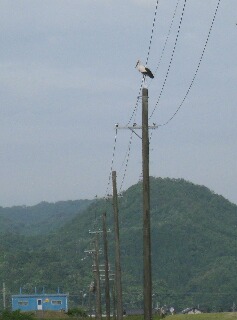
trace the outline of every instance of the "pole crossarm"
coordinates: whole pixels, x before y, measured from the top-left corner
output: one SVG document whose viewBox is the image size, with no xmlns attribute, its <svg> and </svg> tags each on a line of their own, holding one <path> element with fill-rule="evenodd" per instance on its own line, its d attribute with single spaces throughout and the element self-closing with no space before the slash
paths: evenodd
<svg viewBox="0 0 237 320">
<path fill-rule="evenodd" d="M 108 200 L 113 199 L 113 195 L 109 195 L 108 193 L 107 197 L 104 197 L 105 200 Z M 117 198 L 123 198 L 123 194 L 119 193 L 118 192 Z"/>
<path fill-rule="evenodd" d="M 89 229 L 89 234 L 96 234 L 103 233 L 103 231 L 102 230 L 90 231 Z"/>
<path fill-rule="evenodd" d="M 142 140 L 142 137 L 138 134 L 137 133 L 135 130 L 142 130 L 142 125 L 138 125 L 135 123 L 131 126 L 119 126 L 117 123 L 115 126 L 116 129 L 126 129 L 130 130 L 137 136 Z M 153 129 L 158 129 L 158 124 L 157 126 L 154 122 L 153 125 L 148 126 L 148 129 L 155 130 Z"/>
<path fill-rule="evenodd" d="M 94 249 L 90 249 L 92 250 L 84 250 L 84 253 L 95 253 L 97 251 Z"/>
<path fill-rule="evenodd" d="M 115 128 L 120 129 L 129 129 L 131 130 L 142 129 L 142 125 L 133 124 L 135 125 L 131 126 L 119 126 Z M 154 124 L 149 126 L 148 125 L 148 129 L 158 129 L 158 125 Z"/>
<path fill-rule="evenodd" d="M 95 254 L 96 253 L 96 249 L 93 249 L 89 250 L 84 250 L 84 253 Z M 97 251 L 100 253 L 102 253 L 102 250 L 100 249 Z"/>
</svg>

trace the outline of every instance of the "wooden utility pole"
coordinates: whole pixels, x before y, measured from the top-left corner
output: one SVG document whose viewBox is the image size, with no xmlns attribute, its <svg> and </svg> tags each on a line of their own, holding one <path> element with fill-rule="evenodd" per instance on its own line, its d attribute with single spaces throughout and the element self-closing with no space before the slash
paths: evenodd
<svg viewBox="0 0 237 320">
<path fill-rule="evenodd" d="M 103 319 L 102 318 L 101 298 L 100 279 L 99 260 L 99 253 L 98 234 L 102 231 L 89 231 L 90 234 L 95 234 L 95 238 L 94 243 L 95 241 L 95 245 L 94 249 L 86 250 L 84 252 L 92 255 L 93 257 L 93 265 L 94 281 L 95 291 L 93 288 L 93 290 L 95 293 L 95 300 L 96 298 L 95 304 L 96 318 L 99 320 Z"/>
<path fill-rule="evenodd" d="M 89 299 L 88 303 L 89 305 L 89 317 L 92 318 L 91 302 L 91 294 L 90 285 L 89 287 L 88 295 Z"/>
<path fill-rule="evenodd" d="M 106 309 L 106 319 L 109 320 L 110 320 L 110 295 L 109 276 L 109 271 L 108 254 L 108 250 L 107 233 L 106 214 L 106 212 L 104 212 L 103 215 L 103 232 L 104 250 L 104 254 L 105 272 L 105 291 Z"/>
<path fill-rule="evenodd" d="M 148 89 L 143 87 L 142 92 L 142 148 L 143 180 L 143 246 L 144 276 L 144 320 L 152 320 L 152 286 L 151 263 L 151 243 L 150 220 L 150 197 L 149 174 L 149 147 L 148 112 Z"/>
<path fill-rule="evenodd" d="M 112 289 L 113 305 L 113 319 L 116 320 L 116 300 L 115 285 L 115 277 L 112 284 Z"/>
<path fill-rule="evenodd" d="M 99 252 L 98 237 L 98 233 L 96 233 L 95 236 L 95 256 L 94 254 L 95 260 L 95 267 L 96 285 L 96 316 L 97 320 L 101 320 L 102 318 L 101 300 L 100 280 L 99 263 Z"/>
<path fill-rule="evenodd" d="M 3 292 L 2 290 L 3 296 L 3 308 L 5 311 L 6 307 L 6 291 L 5 282 L 3 282 Z"/>
<path fill-rule="evenodd" d="M 117 318 L 118 320 L 122 320 L 123 316 L 122 292 L 121 273 L 120 252 L 119 228 L 118 209 L 118 201 L 117 190 L 116 175 L 116 171 L 112 171 L 113 196 L 113 202 L 114 220 L 114 224 L 115 244 L 115 278 L 116 288 L 117 300 L 116 298 L 117 304 Z"/>
</svg>

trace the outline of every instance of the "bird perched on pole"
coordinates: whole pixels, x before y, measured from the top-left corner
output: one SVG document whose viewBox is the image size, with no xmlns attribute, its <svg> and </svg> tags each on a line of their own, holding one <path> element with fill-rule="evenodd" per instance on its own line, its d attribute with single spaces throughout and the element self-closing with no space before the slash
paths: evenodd
<svg viewBox="0 0 237 320">
<path fill-rule="evenodd" d="M 142 61 L 138 60 L 136 66 L 136 67 L 140 73 L 141 72 L 144 76 L 148 76 L 153 79 L 154 77 L 153 73 L 150 70 L 150 69 L 141 64 L 141 62 Z"/>
</svg>

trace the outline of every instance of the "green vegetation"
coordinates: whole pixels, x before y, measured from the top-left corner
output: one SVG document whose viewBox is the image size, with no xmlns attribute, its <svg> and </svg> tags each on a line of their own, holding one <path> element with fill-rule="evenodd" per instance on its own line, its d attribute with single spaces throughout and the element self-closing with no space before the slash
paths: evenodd
<svg viewBox="0 0 237 320">
<path fill-rule="evenodd" d="M 187 307 L 199 306 L 203 311 L 231 311 L 233 303 L 237 303 L 236 299 L 237 285 L 236 276 L 237 264 L 236 260 L 237 250 L 237 206 L 203 186 L 198 186 L 180 179 L 171 179 L 151 178 L 151 215 L 152 237 L 153 289 L 153 307 L 165 305 L 172 306 L 177 310 L 181 310 Z M 17 230 L 0 234 L 0 277 L 5 280 L 9 299 L 9 294 L 18 293 L 21 286 L 24 293 L 33 293 L 36 286 L 39 293 L 43 286 L 48 293 L 56 291 L 58 286 L 65 292 L 70 292 L 70 307 L 88 306 L 88 287 L 92 280 L 92 259 L 84 255 L 84 250 L 91 247 L 91 237 L 88 231 L 93 229 L 95 214 L 99 217 L 106 210 L 108 219 L 108 228 L 113 229 L 113 215 L 111 203 L 102 199 L 94 202 L 78 214 L 68 215 L 60 229 L 56 219 L 51 219 L 52 215 L 44 211 L 44 221 L 49 220 L 53 231 L 47 234 L 45 228 L 41 229 L 42 220 L 36 220 L 33 227 L 33 214 L 28 225 L 29 230 L 25 232 L 26 227 L 19 224 L 20 218 L 15 223 Z M 138 183 L 127 190 L 119 200 L 122 277 L 123 277 L 123 298 L 125 309 L 132 308 L 142 308 L 143 302 L 142 284 L 143 278 L 142 245 L 142 184 Z M 113 267 L 114 258 L 113 233 L 108 234 L 109 241 L 110 261 Z M 11 219 L 11 213 L 2 215 L 0 210 L 0 219 Z M 98 219 L 96 228 L 101 228 L 102 222 Z M 39 223 L 39 232 L 35 232 L 37 223 Z M 64 209 L 65 216 L 68 209 Z"/>
<path fill-rule="evenodd" d="M 164 319 L 168 320 L 236 320 L 237 318 L 237 314 L 235 313 L 206 313 L 202 314 L 186 315 L 179 315 L 169 316 Z"/>
<path fill-rule="evenodd" d="M 127 316 L 123 319 L 130 320 L 144 320 L 144 316 L 142 315 L 130 315 L 128 316 Z M 162 318 L 158 315 L 153 315 L 152 319 L 155 320 L 159 320 Z"/>
<path fill-rule="evenodd" d="M 56 312 L 53 313 L 47 312 L 42 316 L 28 313 L 23 313 L 18 310 L 13 312 L 9 311 L 4 311 L 0 316 L 0 320 L 27 320 L 42 319 L 49 320 L 62 319 L 60 320 L 66 319 L 68 320 L 69 318 L 66 318 L 66 315 Z M 203 314 L 189 315 L 177 314 L 179 315 L 169 316 L 165 317 L 166 320 L 237 320 L 237 313 L 205 313 Z M 89 318 L 82 312 L 76 312 L 79 310 L 73 309 L 69 316 L 71 320 L 75 319 L 85 320 Z M 131 316 L 126 316 L 126 320 L 142 320 L 145 318 L 141 315 L 135 315 Z M 159 320 L 162 318 L 158 315 L 154 315 L 152 320 Z"/>
<path fill-rule="evenodd" d="M 74 309 L 69 309 L 67 313 L 69 316 L 77 319 L 82 318 L 86 318 L 87 316 L 87 315 L 86 311 L 82 308 L 72 308 Z"/>
<path fill-rule="evenodd" d="M 0 320 L 33 320 L 34 318 L 32 314 L 28 313 L 22 313 L 18 310 L 12 312 L 7 310 L 6 310 L 2 312 L 0 316 Z"/>
<path fill-rule="evenodd" d="M 74 201 L 61 201 L 53 203 L 42 202 L 34 206 L 29 207 L 25 206 L 16 206 L 9 208 L 4 208 L 0 207 L 0 232 L 3 233 L 8 232 L 27 235 L 41 235 L 47 233 L 52 232 L 61 227 L 67 222 L 73 219 L 77 215 L 88 207 L 92 202 L 91 200 L 76 200 Z"/>
</svg>

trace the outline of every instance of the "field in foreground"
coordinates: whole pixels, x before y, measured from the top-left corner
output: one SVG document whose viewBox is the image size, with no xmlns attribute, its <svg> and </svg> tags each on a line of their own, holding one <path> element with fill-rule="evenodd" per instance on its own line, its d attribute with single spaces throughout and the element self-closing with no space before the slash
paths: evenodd
<svg viewBox="0 0 237 320">
<path fill-rule="evenodd" d="M 237 320 L 237 312 L 233 313 L 228 312 L 230 313 L 207 313 L 190 315 L 176 314 L 178 315 L 169 316 L 165 317 L 165 320 Z M 63 320 L 88 320 L 91 318 L 90 317 L 83 318 L 83 317 L 78 318 L 74 317 L 68 317 L 67 315 L 63 314 L 46 312 L 43 316 L 38 315 L 36 318 L 44 320 L 54 320 L 58 319 Z M 134 315 L 132 316 L 127 316 L 123 319 L 130 320 L 142 320 L 145 318 L 141 315 Z M 158 315 L 154 315 L 152 320 L 157 320 L 161 319 Z M 113 319 L 111 316 L 111 320 Z M 102 318 L 105 319 L 107 318 Z"/>
<path fill-rule="evenodd" d="M 164 319 L 168 320 L 235 320 L 235 319 L 237 320 L 237 312 L 235 313 L 230 312 L 228 313 L 208 313 L 189 315 L 179 315 L 169 316 Z"/>
</svg>

